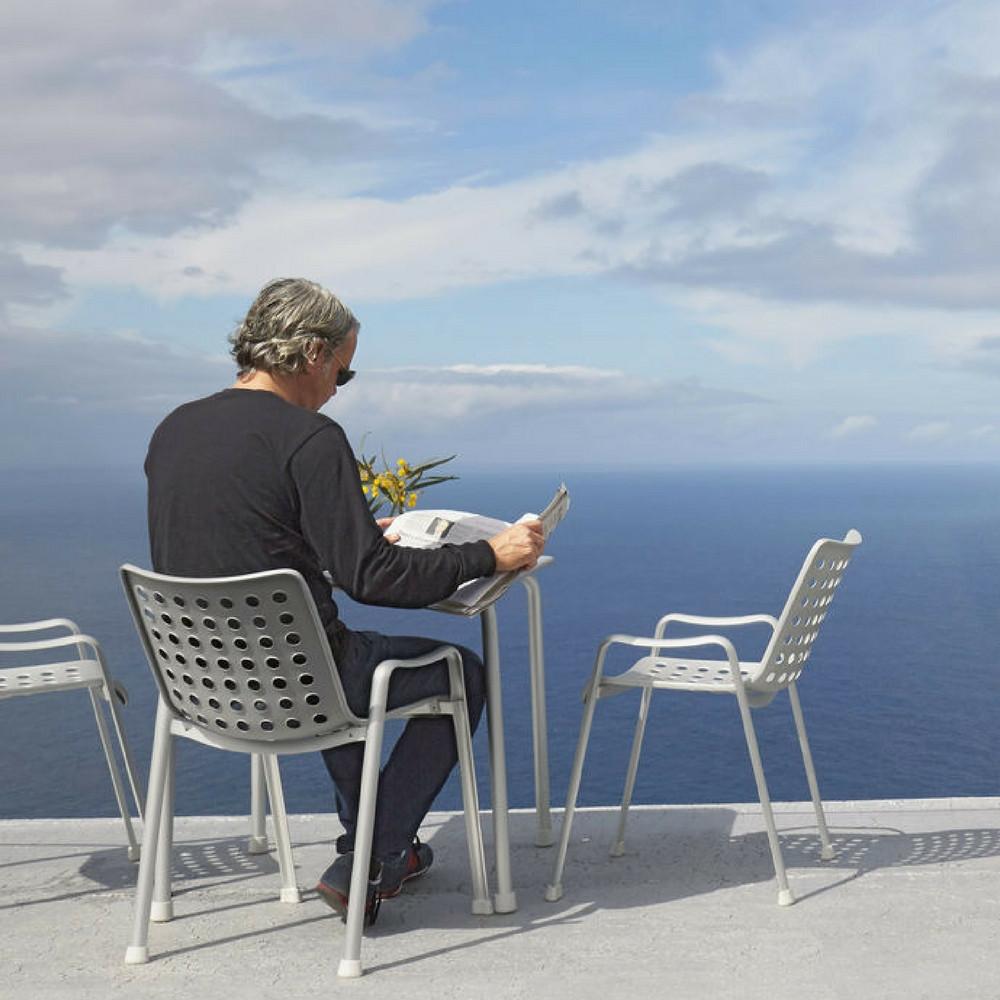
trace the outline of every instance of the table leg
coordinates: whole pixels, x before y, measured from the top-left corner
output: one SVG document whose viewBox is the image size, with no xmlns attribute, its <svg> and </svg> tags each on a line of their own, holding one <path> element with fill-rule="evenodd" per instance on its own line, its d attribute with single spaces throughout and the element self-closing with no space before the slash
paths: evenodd
<svg viewBox="0 0 1000 1000">
<path fill-rule="evenodd" d="M 535 845 L 540 847 L 551 846 L 554 841 L 551 822 L 544 659 L 540 586 L 533 576 L 523 576 L 521 580 L 527 592 L 529 619 L 529 644 L 532 714 L 533 752 L 537 826 L 535 840 Z"/>
<path fill-rule="evenodd" d="M 251 831 L 248 846 L 248 854 L 268 853 L 269 849 L 265 818 L 267 799 L 265 776 L 260 755 L 251 753 L 251 777 L 250 781 L 251 789 Z"/>
<path fill-rule="evenodd" d="M 491 777 L 495 852 L 496 856 L 497 890 L 495 897 L 495 911 L 499 913 L 514 912 L 517 908 L 516 895 L 513 888 L 511 871 L 507 781 L 503 724 L 498 632 L 495 609 L 489 606 L 480 614 L 487 692 L 487 715 Z"/>
</svg>

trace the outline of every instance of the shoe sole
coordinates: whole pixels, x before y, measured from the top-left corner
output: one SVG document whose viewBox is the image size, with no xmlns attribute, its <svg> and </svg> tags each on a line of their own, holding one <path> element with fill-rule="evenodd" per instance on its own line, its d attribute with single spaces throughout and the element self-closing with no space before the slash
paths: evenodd
<svg viewBox="0 0 1000 1000">
<path fill-rule="evenodd" d="M 398 896 L 406 882 L 424 875 L 429 869 L 430 865 L 406 874 L 405 874 L 393 891 L 389 892 L 379 890 L 379 895 L 380 899 L 391 899 Z"/>
<path fill-rule="evenodd" d="M 315 890 L 324 903 L 340 916 L 341 920 L 346 922 L 349 902 L 348 897 L 340 892 L 322 883 L 315 885 Z M 366 907 L 364 926 L 370 926 L 374 921 L 378 908 L 374 906 L 375 900 L 372 905 Z"/>
</svg>

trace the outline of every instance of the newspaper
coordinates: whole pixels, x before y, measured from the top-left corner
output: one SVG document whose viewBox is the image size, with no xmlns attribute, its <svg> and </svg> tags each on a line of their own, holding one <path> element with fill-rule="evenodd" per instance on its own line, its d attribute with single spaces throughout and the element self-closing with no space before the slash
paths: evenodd
<svg viewBox="0 0 1000 1000">
<path fill-rule="evenodd" d="M 439 509 L 408 511 L 395 518 L 385 534 L 399 536 L 398 545 L 420 548 L 435 548 L 447 544 L 459 544 L 487 539 L 512 526 L 510 522 L 467 512 Z M 469 616 L 476 615 L 498 599 L 520 575 L 518 571 L 509 571 L 470 581 L 459 587 L 450 597 L 434 605 L 436 609 Z M 540 514 L 524 514 L 517 523 L 538 519 L 542 522 L 543 534 L 546 541 L 570 508 L 570 496 L 565 484 L 561 484 L 550 502 Z"/>
</svg>

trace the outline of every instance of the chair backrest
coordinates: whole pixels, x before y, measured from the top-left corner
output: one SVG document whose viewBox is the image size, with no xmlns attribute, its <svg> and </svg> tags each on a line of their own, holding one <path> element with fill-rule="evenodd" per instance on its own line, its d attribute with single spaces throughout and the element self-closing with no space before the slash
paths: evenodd
<svg viewBox="0 0 1000 1000">
<path fill-rule="evenodd" d="M 821 538 L 812 547 L 793 586 L 758 671 L 748 681 L 755 691 L 777 691 L 798 680 L 810 655 L 812 647 L 855 549 L 863 540 L 858 530 L 850 529 L 842 541 Z"/>
<path fill-rule="evenodd" d="M 298 740 L 325 735 L 359 722 L 348 708 L 330 647 L 313 600 L 301 575 L 292 570 L 277 570 L 226 578 L 184 578 L 163 576 L 127 564 L 120 569 L 130 608 L 163 700 L 179 716 L 213 736 L 260 741 Z"/>
</svg>

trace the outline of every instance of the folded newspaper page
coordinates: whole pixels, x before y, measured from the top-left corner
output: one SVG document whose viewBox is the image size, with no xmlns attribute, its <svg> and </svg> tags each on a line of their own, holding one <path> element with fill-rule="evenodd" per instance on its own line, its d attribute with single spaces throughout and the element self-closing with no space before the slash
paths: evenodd
<svg viewBox="0 0 1000 1000">
<path fill-rule="evenodd" d="M 445 544 L 458 544 L 488 539 L 511 526 L 510 522 L 467 512 L 437 509 L 408 511 L 396 517 L 386 533 L 401 536 L 396 544 L 420 548 L 435 548 Z M 467 582 L 459 587 L 450 597 L 434 605 L 436 609 L 469 616 L 476 615 L 498 599 L 521 573 L 509 571 Z M 550 502 L 540 514 L 524 514 L 518 522 L 541 519 L 544 536 L 547 540 L 570 507 L 570 496 L 565 484 L 561 484 Z"/>
</svg>

